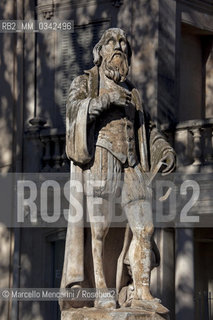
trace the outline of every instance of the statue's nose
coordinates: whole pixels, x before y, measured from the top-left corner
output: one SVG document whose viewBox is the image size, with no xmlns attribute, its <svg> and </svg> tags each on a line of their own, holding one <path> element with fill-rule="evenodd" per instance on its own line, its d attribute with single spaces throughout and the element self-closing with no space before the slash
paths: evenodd
<svg viewBox="0 0 213 320">
<path fill-rule="evenodd" d="M 114 48 L 114 50 L 121 50 L 120 42 L 118 41 L 116 41 Z"/>
</svg>

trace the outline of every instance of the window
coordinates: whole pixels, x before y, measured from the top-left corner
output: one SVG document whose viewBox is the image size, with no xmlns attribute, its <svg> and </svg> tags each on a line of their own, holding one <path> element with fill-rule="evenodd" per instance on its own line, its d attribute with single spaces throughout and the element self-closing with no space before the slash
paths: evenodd
<svg viewBox="0 0 213 320">
<path fill-rule="evenodd" d="M 201 119 L 213 116 L 213 90 L 212 69 L 213 63 L 211 51 L 212 45 L 212 35 L 209 34 L 194 27 L 189 26 L 185 24 L 182 24 L 181 40 L 180 69 L 180 89 L 179 112 L 179 121 L 182 121 L 194 119 Z"/>
</svg>

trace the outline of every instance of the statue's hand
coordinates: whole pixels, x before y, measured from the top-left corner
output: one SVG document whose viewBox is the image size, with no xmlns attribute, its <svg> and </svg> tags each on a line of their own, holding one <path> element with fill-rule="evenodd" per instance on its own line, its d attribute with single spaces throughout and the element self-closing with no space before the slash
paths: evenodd
<svg viewBox="0 0 213 320">
<path fill-rule="evenodd" d="M 118 91 L 113 91 L 108 93 L 110 101 L 110 103 L 116 105 L 116 106 L 125 107 L 129 105 L 131 101 L 131 93 L 126 90 L 116 90 Z"/>
<path fill-rule="evenodd" d="M 91 99 L 89 107 L 88 120 L 90 122 L 94 121 L 97 117 L 99 117 L 101 113 L 109 108 L 111 104 L 113 104 L 117 106 L 125 107 L 129 105 L 131 101 L 131 93 L 128 91 L 124 89 L 125 90 L 119 90 L 105 93 L 96 98 Z"/>
<path fill-rule="evenodd" d="M 108 94 L 106 93 L 96 98 L 91 99 L 89 106 L 89 110 L 88 117 L 89 122 L 95 121 L 94 120 L 98 117 L 99 117 L 102 112 L 106 110 L 110 107 L 110 99 Z"/>
<path fill-rule="evenodd" d="M 172 152 L 170 151 L 169 150 L 161 160 L 161 162 L 164 162 L 165 163 L 165 167 L 162 171 L 162 175 L 166 175 L 170 173 L 175 169 L 175 165 L 176 161 L 175 154 Z"/>
</svg>

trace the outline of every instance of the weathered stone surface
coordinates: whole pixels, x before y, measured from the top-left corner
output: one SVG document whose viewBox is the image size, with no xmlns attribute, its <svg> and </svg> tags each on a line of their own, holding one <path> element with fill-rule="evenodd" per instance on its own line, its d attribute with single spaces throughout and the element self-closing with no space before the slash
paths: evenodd
<svg viewBox="0 0 213 320">
<path fill-rule="evenodd" d="M 142 311 L 139 309 L 133 309 L 125 308 L 114 310 L 99 309 L 93 308 L 82 308 L 80 309 L 72 309 L 65 311 L 62 312 L 61 320 L 100 320 L 98 319 L 107 320 L 164 320 L 164 319 L 168 320 L 170 319 L 169 315 L 165 315 L 163 316 L 153 312 Z"/>
<path fill-rule="evenodd" d="M 175 154 L 172 148 L 159 131 L 143 108 L 138 91 L 126 78 L 129 70 L 131 55 L 130 44 L 124 31 L 117 28 L 112 28 L 105 31 L 100 40 L 93 49 L 94 61 L 95 66 L 82 75 L 75 78 L 71 85 L 67 104 L 66 123 L 66 153 L 71 162 L 71 179 L 77 179 L 82 186 L 82 191 L 70 189 L 73 198 L 77 199 L 90 223 L 92 239 L 91 240 L 93 264 L 94 284 L 86 283 L 86 256 L 84 224 L 83 217 L 76 223 L 68 223 L 65 256 L 61 287 L 66 288 L 77 286 L 81 288 L 100 288 L 108 292 L 108 284 L 106 280 L 106 268 L 115 273 L 108 263 L 105 267 L 103 259 L 105 239 L 111 224 L 115 219 L 115 210 L 112 210 L 112 203 L 119 205 L 128 223 L 123 241 L 122 249 L 118 259 L 116 274 L 116 283 L 112 284 L 118 293 L 118 302 L 113 295 L 106 301 L 100 297 L 96 298 L 94 306 L 100 309 L 95 311 L 96 316 L 88 317 L 88 310 L 85 319 L 101 319 L 102 308 L 108 310 L 104 318 L 109 319 L 135 319 L 130 311 L 123 311 L 120 316 L 119 311 L 108 312 L 117 306 L 117 301 L 121 307 L 141 308 L 136 318 L 141 319 L 147 319 L 147 314 L 141 315 L 141 310 L 156 311 L 162 314 L 167 314 L 168 310 L 161 303 L 159 299 L 154 299 L 150 291 L 151 257 L 152 248 L 151 241 L 154 229 L 151 205 L 152 191 L 150 187 L 151 182 L 160 170 L 166 175 L 173 171 L 175 164 Z M 80 311 L 72 311 L 72 319 L 84 319 Z M 67 303 L 61 301 L 61 311 L 67 307 Z M 94 198 L 97 198 L 100 205 L 94 206 Z M 158 319 L 152 313 L 150 319 Z M 74 205 L 70 212 L 77 211 Z M 96 217 L 102 217 L 101 221 Z"/>
</svg>

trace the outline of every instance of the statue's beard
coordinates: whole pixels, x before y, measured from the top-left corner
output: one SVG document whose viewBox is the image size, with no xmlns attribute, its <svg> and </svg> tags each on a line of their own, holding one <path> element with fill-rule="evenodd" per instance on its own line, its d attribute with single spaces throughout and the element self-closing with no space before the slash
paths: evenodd
<svg viewBox="0 0 213 320">
<path fill-rule="evenodd" d="M 129 68 L 128 65 L 127 57 L 125 53 L 118 51 L 120 52 L 115 52 L 111 57 L 110 59 L 104 59 L 103 62 L 103 66 L 105 75 L 110 79 L 117 83 L 125 81 L 128 73 Z"/>
</svg>

